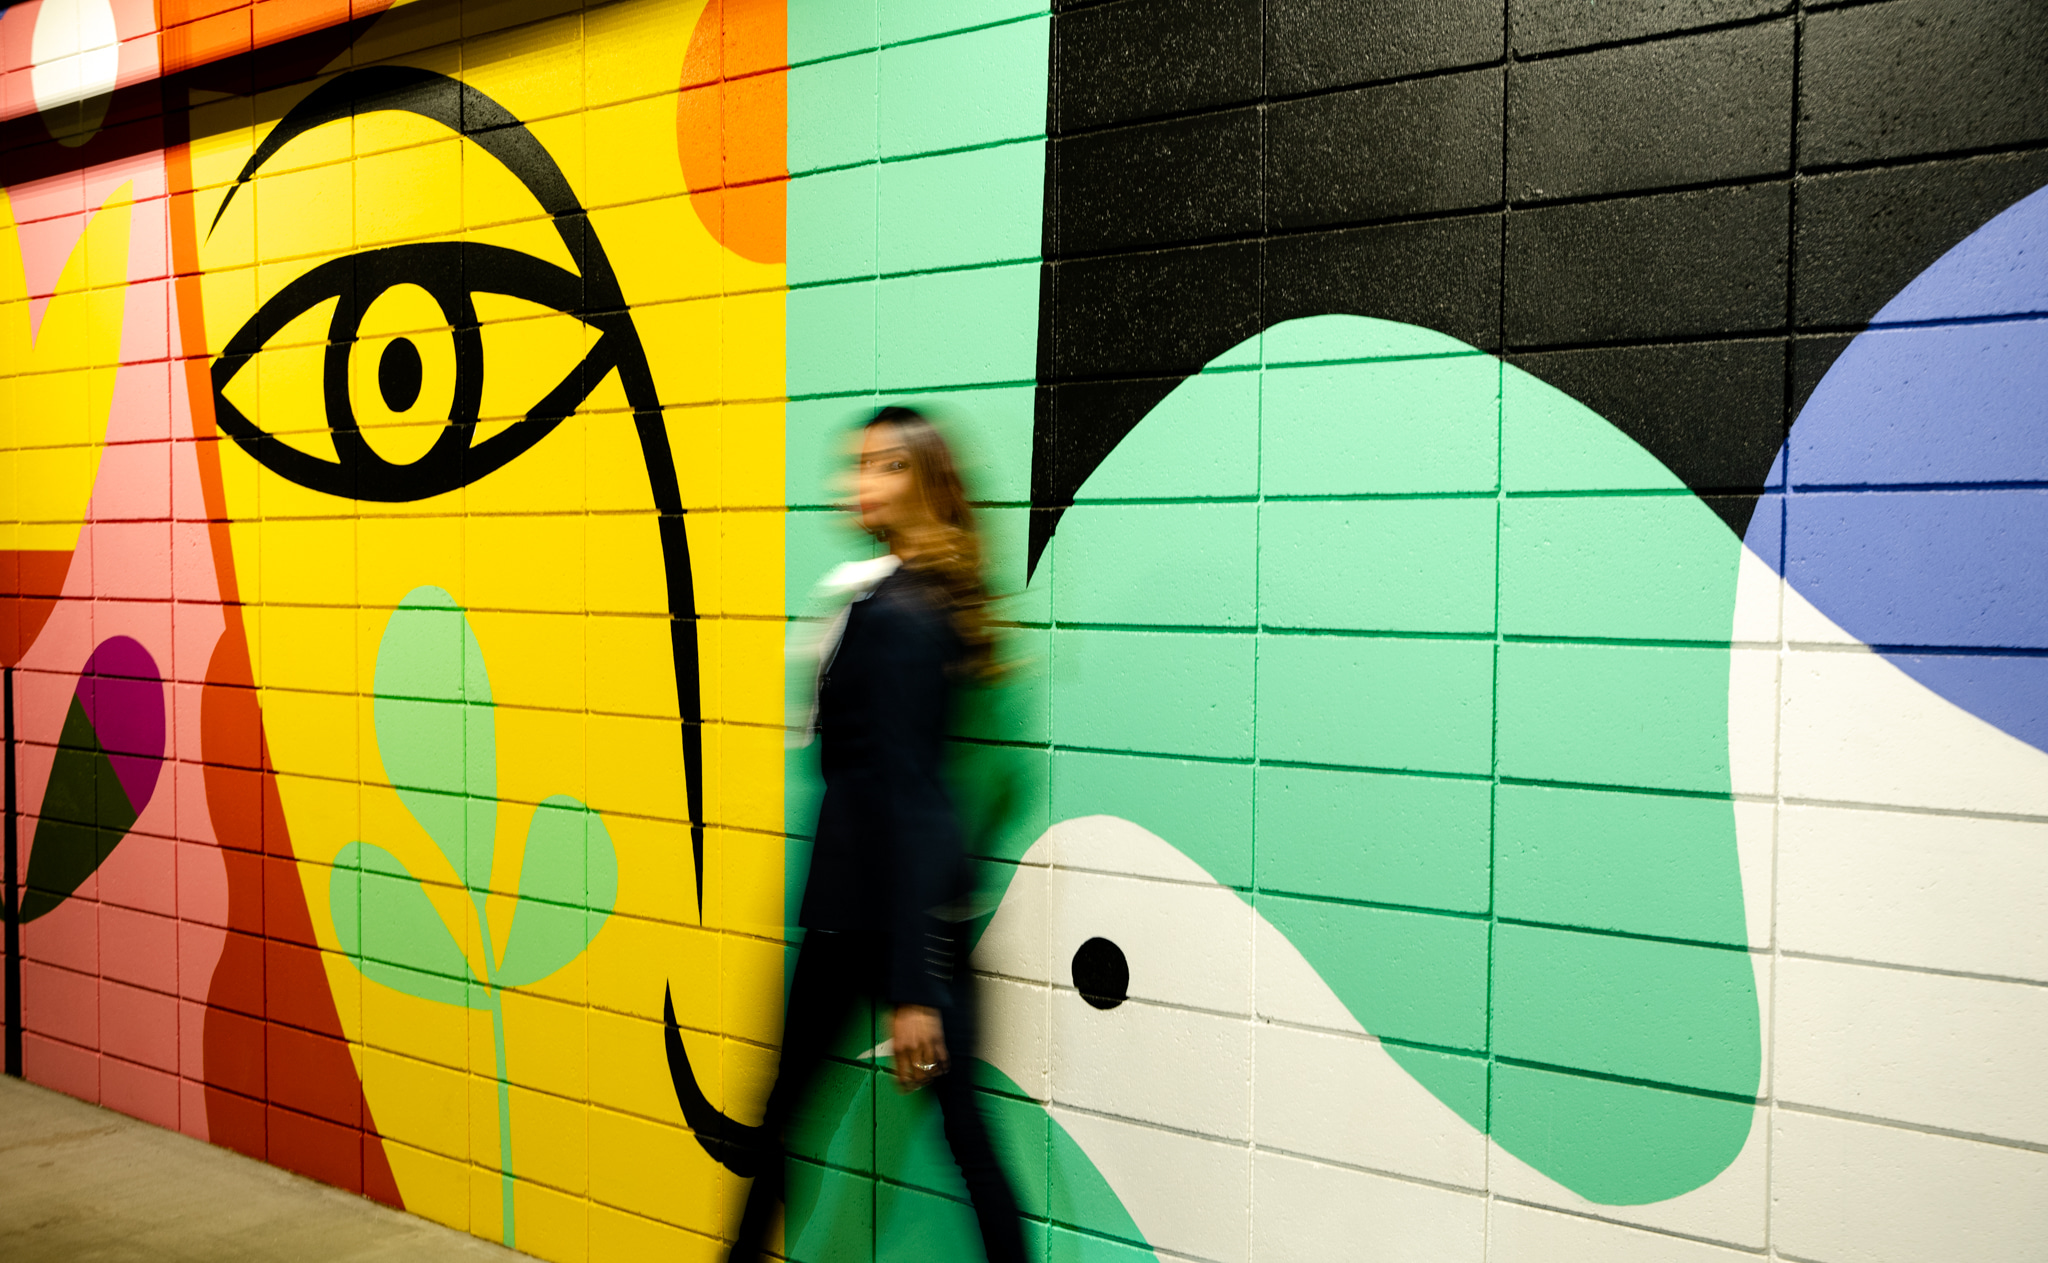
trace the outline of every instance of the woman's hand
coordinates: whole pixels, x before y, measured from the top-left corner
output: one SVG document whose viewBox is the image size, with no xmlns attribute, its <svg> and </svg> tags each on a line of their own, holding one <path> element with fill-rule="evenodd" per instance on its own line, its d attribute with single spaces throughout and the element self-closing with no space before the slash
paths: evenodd
<svg viewBox="0 0 2048 1263">
<path fill-rule="evenodd" d="M 898 1004 L 893 1011 L 892 1030 L 894 1068 L 900 1090 L 913 1091 L 948 1071 L 949 1064 L 940 1014 L 937 1009 L 924 1005 Z"/>
</svg>

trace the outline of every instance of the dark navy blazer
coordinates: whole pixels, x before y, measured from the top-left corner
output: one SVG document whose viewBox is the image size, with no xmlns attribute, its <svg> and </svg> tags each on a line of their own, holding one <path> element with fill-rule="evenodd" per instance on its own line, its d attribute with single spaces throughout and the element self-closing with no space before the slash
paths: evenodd
<svg viewBox="0 0 2048 1263">
<path fill-rule="evenodd" d="M 850 607 L 844 633 L 819 686 L 818 726 L 824 791 L 800 922 L 806 929 L 873 933 L 886 942 L 886 977 L 878 981 L 889 1001 L 943 1007 L 951 1003 L 957 926 L 950 912 L 968 887 L 960 823 L 942 774 L 953 673 L 962 655 L 943 592 L 931 578 L 903 568 Z"/>
</svg>

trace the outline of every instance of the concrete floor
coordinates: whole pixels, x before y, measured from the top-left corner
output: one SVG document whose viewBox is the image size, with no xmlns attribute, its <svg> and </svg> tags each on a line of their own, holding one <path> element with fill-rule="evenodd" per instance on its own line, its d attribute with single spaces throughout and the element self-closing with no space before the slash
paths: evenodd
<svg viewBox="0 0 2048 1263">
<path fill-rule="evenodd" d="M 520 1260 L 523 1255 L 181 1135 L 15 1079 L 0 1077 L 0 1258 L 13 1263 L 109 1263 L 128 1260 L 258 1263 L 310 1260 L 363 1263 L 405 1260 Z"/>
</svg>

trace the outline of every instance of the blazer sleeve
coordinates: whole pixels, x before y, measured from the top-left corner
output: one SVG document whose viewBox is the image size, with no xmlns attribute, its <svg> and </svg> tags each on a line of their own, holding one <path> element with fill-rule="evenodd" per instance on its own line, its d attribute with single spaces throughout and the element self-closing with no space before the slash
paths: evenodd
<svg viewBox="0 0 2048 1263">
<path fill-rule="evenodd" d="M 879 677 L 870 695 L 873 707 L 890 938 L 889 1000 L 940 1007 L 950 1003 L 954 968 L 952 927 L 936 911 L 954 897 L 962 859 L 957 823 L 943 777 L 944 732 L 948 706 L 947 643 L 942 614 L 916 594 L 893 594 L 877 603 L 872 624 Z"/>
</svg>

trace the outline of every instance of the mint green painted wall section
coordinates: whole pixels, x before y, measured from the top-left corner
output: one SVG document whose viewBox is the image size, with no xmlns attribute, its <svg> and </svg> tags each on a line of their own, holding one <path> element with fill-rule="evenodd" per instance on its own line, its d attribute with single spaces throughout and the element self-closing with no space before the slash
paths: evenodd
<svg viewBox="0 0 2048 1263">
<path fill-rule="evenodd" d="M 1726 716 L 1729 652 L 1725 649 L 1603 644 L 1509 643 L 1501 647 L 1499 682 L 1499 763 L 1502 774 L 1527 779 L 1725 794 L 1729 791 Z"/>
<path fill-rule="evenodd" d="M 1260 508 L 1258 544 L 1263 564 L 1259 598 L 1260 621 L 1267 627 L 1492 634 L 1496 595 L 1495 557 L 1499 507 L 1491 496 L 1467 498 L 1272 501 Z"/>
<path fill-rule="evenodd" d="M 1756 1114 L 1753 1102 L 1534 1068 L 1496 1060 L 1488 1104 L 1492 1132 L 1519 1157 L 1589 1200 L 1609 1204 L 1641 1204 L 1681 1195 L 1700 1186 L 1703 1172 L 1716 1173 L 1736 1158 L 1749 1134 Z M 1641 1138 L 1623 1161 L 1608 1147 L 1586 1144 L 1586 1134 Z"/>
<path fill-rule="evenodd" d="M 1160 837 L 1172 838 L 1180 849 L 1224 885 L 1248 889 L 1253 881 L 1254 777 L 1250 764 L 1060 750 L 1052 755 L 1051 819 L 1066 820 L 1095 815 L 1112 815 L 1135 822 Z"/>
<path fill-rule="evenodd" d="M 1733 803 L 1725 798 L 1632 793 L 1505 784 L 1498 790 L 1494 814 L 1496 907 L 1502 916 L 1527 921 L 1742 946 L 1743 913 L 1737 860 L 1724 843 L 1733 830 Z"/>
<path fill-rule="evenodd" d="M 1491 641 L 1300 635 L 1265 637 L 1260 645 L 1260 753 L 1268 758 L 1416 771 L 1485 775 L 1489 771 L 1494 647 Z"/>
<path fill-rule="evenodd" d="M 1722 641 L 1730 638 L 1729 559 L 1694 546 L 1717 522 L 1710 507 L 1684 490 L 1663 495 L 1617 496 L 1511 497 L 1503 502 L 1501 525 L 1500 614 L 1502 631 L 1509 635 Z"/>
<path fill-rule="evenodd" d="M 1255 901 L 1260 912 L 1301 950 L 1366 1029 L 1384 1039 L 1476 1050 L 1486 1047 L 1488 1007 L 1487 947 L 1489 926 L 1486 920 L 1262 894 Z"/>
<path fill-rule="evenodd" d="M 1260 890 L 1484 914 L 1489 906 L 1489 823 L 1492 789 L 1487 781 L 1269 765 L 1258 770 L 1257 833 L 1268 842 L 1257 853 Z"/>
<path fill-rule="evenodd" d="M 1254 682 L 1254 643 L 1246 636 L 1200 633 L 1173 635 L 1147 631 L 1067 630 L 1053 636 L 1052 717 L 1062 745 L 1225 759 L 1245 759 L 1251 756 Z M 1131 700 L 1141 696 L 1147 704 L 1133 707 Z"/>
<path fill-rule="evenodd" d="M 1495 359 L 1429 331 L 1350 317 L 1322 317 L 1268 329 L 1171 393 L 1081 488 L 1048 552 L 1053 668 L 1053 820 L 1081 809 L 1127 815 L 1192 854 L 1241 864 L 1219 829 L 1158 806 L 1188 782 L 1162 771 L 1190 765 L 1142 755 L 1199 755 L 1253 785 L 1250 904 L 1299 949 L 1350 1012 L 1409 1074 L 1475 1128 L 1585 1198 L 1624 1203 L 1662 1200 L 1701 1186 L 1727 1166 L 1748 1135 L 1761 1069 L 1756 982 L 1748 953 L 1728 763 L 1729 644 L 1739 543 L 1635 443 L 1589 410 Z M 1085 794 L 1064 788 L 1069 759 L 1088 782 Z"/>
<path fill-rule="evenodd" d="M 786 1233 L 794 1259 L 931 1259 L 979 1258 L 979 1232 L 943 1133 L 939 1110 L 929 1093 L 901 1095 L 876 1072 L 834 1065 L 814 1092 L 813 1105 L 792 1128 L 791 1151 L 811 1160 L 794 1164 L 789 1194 Z M 1021 1210 L 1036 1222 L 1027 1224 L 1027 1248 L 1036 1257 L 1154 1261 L 1138 1228 L 1086 1156 L 1061 1125 L 1000 1072 L 982 1063 L 977 1069 L 992 1139 L 1009 1175 Z"/>
<path fill-rule="evenodd" d="M 1706 1183 L 1740 1150 L 1759 1077 L 1757 1008 L 1735 852 L 1727 751 L 1729 637 L 1738 546 L 1720 522 L 1641 448 L 1583 405 L 1451 337 L 1395 322 L 1338 316 L 1287 322 L 1248 340 L 1169 393 L 1082 486 L 1027 588 L 1022 570 L 1033 420 L 1048 30 L 1045 16 L 1010 3 L 821 5 L 791 4 L 787 569 L 791 612 L 824 568 L 873 547 L 835 521 L 829 484 L 854 419 L 881 401 L 913 400 L 948 423 L 981 510 L 1015 670 L 1007 690 L 968 699 L 955 775 L 977 853 L 1011 861 L 1052 823 L 1098 813 L 1137 821 L 1212 873 L 1297 946 L 1336 996 L 1408 1073 L 1473 1127 L 1584 1197 L 1613 1202 L 1657 1201 Z M 973 1229 L 927 1107 L 889 1094 L 857 1060 L 841 1068 L 843 1102 L 791 1202 L 797 1252 L 826 1250 L 827 1224 L 868 1235 L 884 1258 L 971 1254 Z M 989 1083 L 1046 1259 L 1151 1258 L 1109 1187 L 1046 1110 L 1007 1083 Z M 804 755 L 789 765 L 790 870 L 800 877 L 813 800 Z"/>
<path fill-rule="evenodd" d="M 1108 504 L 1091 510 L 1059 533 L 1062 574 L 1072 578 L 1059 584 L 1058 603 L 1062 622 L 1227 627 L 1250 627 L 1257 608 L 1258 506 L 1251 503 Z"/>
<path fill-rule="evenodd" d="M 1045 151 L 1043 141 L 1028 139 L 1012 143 L 950 152 L 885 164 L 878 169 L 877 243 L 880 271 L 894 273 L 973 265 L 1006 260 L 1037 261 L 1041 203 L 1015 193 L 1043 182 Z"/>
<path fill-rule="evenodd" d="M 1026 623 L 1044 618 L 1045 595 L 1025 592 L 1022 567 L 1035 375 L 1049 27 L 1043 4 L 795 0 L 789 5 L 789 154 L 785 562 L 787 611 L 804 614 L 810 588 L 834 563 L 874 552 L 833 505 L 851 426 L 881 402 L 916 402 L 946 426 L 982 524 L 996 591 L 1016 594 L 1003 615 Z M 901 1098 L 864 1054 L 879 1038 L 871 1025 L 844 1044 L 797 1147 L 803 1158 L 790 1185 L 788 1239 L 798 1260 L 916 1260 L 976 1257 L 979 1238 L 928 1095 Z M 1005 647 L 1017 662 L 1009 689 L 966 697 L 956 732 L 1005 744 L 963 744 L 953 773 L 974 850 L 1013 859 L 1047 826 L 1049 643 L 1027 625 Z M 1132 1260 L 1153 1258 L 1130 1219 L 1072 1140 L 1014 1084 L 984 1067 L 993 1127 L 1032 1226 L 1034 1256 L 1083 1257 L 1045 1240 L 1049 1230 L 1100 1247 L 1112 1235 Z M 785 798 L 791 921 L 806 867 L 817 801 L 814 750 L 788 759 Z"/>
<path fill-rule="evenodd" d="M 1262 409 L 1262 490 L 1267 496 L 1493 492 L 1497 483 L 1499 361 L 1473 353 L 1280 368 L 1265 372 Z M 1396 347 L 1399 351 L 1441 346 L 1436 334 Z"/>
<path fill-rule="evenodd" d="M 929 39 L 885 45 L 880 56 L 880 149 L 884 158 L 911 157 L 947 150 L 973 148 L 1004 140 L 1042 138 L 1045 127 L 1045 90 L 1049 58 L 1050 18 L 1038 16 Z"/>
<path fill-rule="evenodd" d="M 1213 367 L 1189 378 L 1168 394 L 1118 446 L 1118 460 L 1099 468 L 1077 493 L 1077 499 L 1110 501 L 1142 499 L 1207 500 L 1221 498 L 1253 498 L 1258 494 L 1261 373 L 1223 370 Z"/>
</svg>

